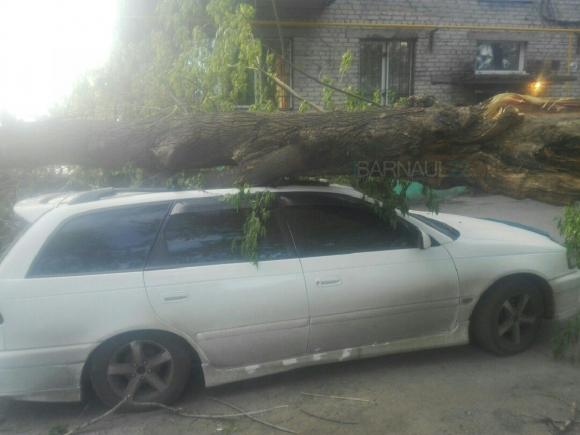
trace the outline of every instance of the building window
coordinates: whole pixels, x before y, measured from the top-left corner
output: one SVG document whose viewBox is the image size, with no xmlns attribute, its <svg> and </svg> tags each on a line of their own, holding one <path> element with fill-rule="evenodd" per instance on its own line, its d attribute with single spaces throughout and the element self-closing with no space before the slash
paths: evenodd
<svg viewBox="0 0 580 435">
<path fill-rule="evenodd" d="M 360 57 L 360 88 L 366 98 L 373 98 L 379 92 L 382 104 L 392 104 L 401 98 L 413 95 L 414 57 L 415 46 L 414 41 L 404 40 L 363 40 L 361 44 Z"/>
<path fill-rule="evenodd" d="M 241 97 L 239 101 L 239 108 L 246 108 L 258 102 L 261 92 L 264 99 L 274 99 L 276 106 L 279 110 L 291 110 L 293 106 L 292 95 L 286 90 L 266 79 L 260 73 L 254 72 L 249 72 L 247 91 Z M 279 38 L 273 39 L 261 39 L 263 50 L 261 61 L 263 65 L 267 65 L 268 57 L 272 62 L 270 66 L 274 74 L 291 88 L 293 87 L 293 82 L 292 69 L 290 65 L 293 61 L 292 43 L 292 39 L 284 39 L 284 50 L 281 49 L 281 43 Z"/>
<path fill-rule="evenodd" d="M 525 43 L 513 41 L 478 41 L 477 53 L 475 69 L 476 73 L 483 74 L 491 74 L 495 73 L 499 74 L 512 73 L 524 73 L 525 57 Z"/>
</svg>

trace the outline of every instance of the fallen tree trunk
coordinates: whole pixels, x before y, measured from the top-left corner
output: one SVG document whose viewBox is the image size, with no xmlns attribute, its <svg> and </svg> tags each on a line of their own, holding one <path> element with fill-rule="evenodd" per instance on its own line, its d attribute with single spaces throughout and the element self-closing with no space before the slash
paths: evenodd
<svg viewBox="0 0 580 435">
<path fill-rule="evenodd" d="M 488 192 L 501 193 L 520 198 L 527 197 L 558 204 L 580 200 L 580 100 L 548 100 L 503 93 L 482 105 L 458 108 L 449 106 L 413 107 L 362 112 L 292 113 L 198 113 L 187 117 L 127 123 L 102 121 L 53 119 L 34 123 L 17 123 L 0 126 L 0 168 L 28 168 L 51 165 L 79 165 L 88 167 L 119 168 L 129 164 L 154 172 L 168 172 L 224 166 L 229 169 L 208 176 L 208 183 L 226 185 L 242 180 L 255 185 L 270 185 L 285 177 L 316 175 L 353 175 L 353 169 L 373 170 L 372 175 L 390 176 L 395 161 L 399 168 L 429 162 L 438 164 L 438 173 L 414 171 L 414 177 L 435 186 L 470 185 Z"/>
</svg>

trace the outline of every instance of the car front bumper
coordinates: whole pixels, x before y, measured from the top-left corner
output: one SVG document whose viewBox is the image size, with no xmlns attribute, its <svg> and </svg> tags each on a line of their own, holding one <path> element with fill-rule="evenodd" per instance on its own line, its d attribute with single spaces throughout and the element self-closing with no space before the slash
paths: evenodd
<svg viewBox="0 0 580 435">
<path fill-rule="evenodd" d="M 81 397 L 81 380 L 84 363 L 94 345 L 81 345 L 77 346 L 29 350 L 9 351 L 0 351 L 0 397 L 5 397 L 35 401 L 79 401 Z"/>
<path fill-rule="evenodd" d="M 554 320 L 566 320 L 580 313 L 580 270 L 575 271 L 554 279 L 549 282 L 554 294 Z"/>
</svg>

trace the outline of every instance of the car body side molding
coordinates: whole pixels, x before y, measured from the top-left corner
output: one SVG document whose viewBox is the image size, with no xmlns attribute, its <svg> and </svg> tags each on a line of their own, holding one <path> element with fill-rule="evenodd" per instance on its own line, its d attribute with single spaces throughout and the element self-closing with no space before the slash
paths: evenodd
<svg viewBox="0 0 580 435">
<path fill-rule="evenodd" d="M 408 352 L 461 345 L 469 343 L 469 321 L 458 324 L 452 331 L 437 335 L 399 340 L 391 342 L 374 344 L 305 355 L 298 357 L 241 367 L 224 369 L 214 367 L 209 364 L 202 364 L 206 386 L 210 387 L 283 372 L 310 366 L 354 360 Z"/>
</svg>

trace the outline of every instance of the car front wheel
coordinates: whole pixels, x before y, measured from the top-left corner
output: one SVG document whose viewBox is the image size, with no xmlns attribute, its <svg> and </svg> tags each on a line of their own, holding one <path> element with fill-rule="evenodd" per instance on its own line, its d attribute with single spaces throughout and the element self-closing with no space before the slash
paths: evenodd
<svg viewBox="0 0 580 435">
<path fill-rule="evenodd" d="M 191 354 L 182 341 L 168 334 L 153 332 L 133 334 L 114 339 L 106 343 L 97 350 L 91 362 L 90 376 L 92 385 L 98 397 L 108 406 L 114 406 L 124 399 L 128 399 L 126 408 L 132 409 L 144 408 L 137 403 L 155 403 L 168 404 L 173 402 L 179 398 L 188 382 L 192 367 L 192 359 Z"/>
<path fill-rule="evenodd" d="M 472 317 L 472 335 L 474 339 L 482 348 L 498 355 L 506 356 L 516 354 L 526 350 L 534 343 L 538 336 L 544 311 L 542 295 L 540 291 L 526 282 L 513 280 L 503 283 L 484 296 Z"/>
</svg>

